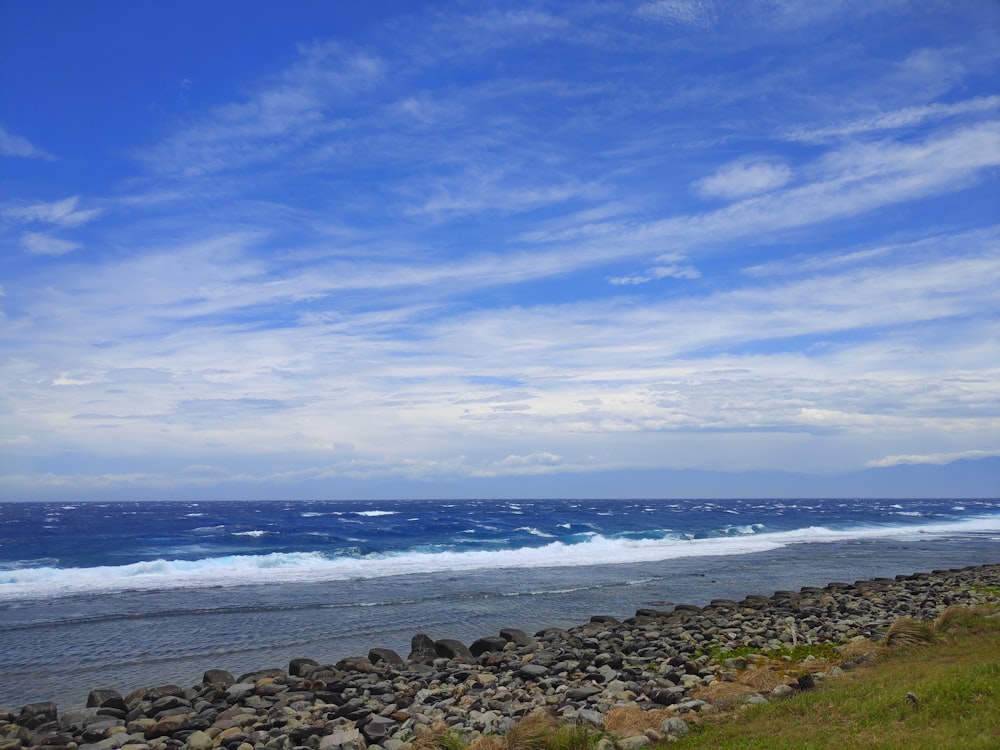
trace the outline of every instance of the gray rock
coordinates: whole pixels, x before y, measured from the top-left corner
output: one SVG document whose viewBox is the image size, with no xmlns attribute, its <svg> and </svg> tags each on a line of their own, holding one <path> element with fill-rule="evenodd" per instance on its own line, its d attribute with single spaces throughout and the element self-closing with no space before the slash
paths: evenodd
<svg viewBox="0 0 1000 750">
<path fill-rule="evenodd" d="M 29 729 L 34 729 L 46 723 L 56 721 L 58 713 L 57 705 L 53 702 L 38 702 L 24 705 L 14 722 Z"/>
<path fill-rule="evenodd" d="M 383 663 L 395 668 L 400 668 L 405 666 L 405 662 L 398 653 L 390 649 L 384 648 L 374 648 L 369 651 L 368 659 L 373 664 Z"/>
<path fill-rule="evenodd" d="M 518 671 L 519 674 L 529 679 L 537 679 L 546 676 L 549 672 L 548 668 L 542 665 L 533 663 L 529 663 L 520 667 Z"/>
<path fill-rule="evenodd" d="M 100 720 L 102 717 L 97 713 L 98 709 L 94 707 L 65 711 L 59 717 L 59 725 L 63 731 L 80 731 L 90 723 Z"/>
<path fill-rule="evenodd" d="M 603 688 L 593 685 L 586 685 L 575 688 L 572 688 L 566 692 L 566 696 L 569 700 L 576 701 L 583 701 L 592 696 L 597 695 L 603 692 Z"/>
<path fill-rule="evenodd" d="M 369 673 L 373 671 L 373 664 L 368 658 L 362 657 L 348 657 L 337 662 L 336 669 L 341 671 L 352 672 Z"/>
<path fill-rule="evenodd" d="M 233 701 L 238 701 L 254 693 L 255 688 L 255 684 L 251 682 L 239 682 L 229 686 L 226 690 L 227 697 Z"/>
<path fill-rule="evenodd" d="M 792 696 L 795 692 L 795 688 L 787 684 L 781 684 L 772 689 L 769 693 L 771 697 L 780 699 Z"/>
<path fill-rule="evenodd" d="M 636 735 L 638 736 L 627 737 L 618 741 L 618 747 L 622 750 L 638 750 L 641 748 L 650 747 L 652 743 L 650 739 L 644 735 Z"/>
<path fill-rule="evenodd" d="M 189 750 L 212 750 L 213 746 L 213 742 L 212 737 L 203 731 L 198 730 L 191 733 L 186 740 L 186 745 Z"/>
<path fill-rule="evenodd" d="M 437 656 L 451 660 L 456 660 L 471 661 L 475 658 L 469 648 L 459 641 L 452 639 L 442 639 L 434 642 L 434 649 Z"/>
<path fill-rule="evenodd" d="M 312 659 L 306 658 L 294 658 L 289 662 L 288 672 L 290 676 L 308 677 L 310 673 L 320 666 L 318 662 Z"/>
<path fill-rule="evenodd" d="M 364 750 L 366 743 L 362 737 L 360 732 L 355 728 L 340 728 L 321 738 L 319 745 L 319 750 Z"/>
<path fill-rule="evenodd" d="M 128 707 L 120 693 L 112 689 L 96 689 L 91 691 L 88 696 L 86 706 L 99 708 L 104 707 L 109 707 L 124 711 L 128 711 Z"/>
<path fill-rule="evenodd" d="M 369 742 L 380 742 L 390 737 L 394 729 L 398 726 L 397 722 L 390 718 L 379 716 L 375 716 L 362 727 L 361 732 Z"/>
<path fill-rule="evenodd" d="M 666 735 L 676 737 L 682 737 L 688 734 L 690 730 L 686 722 L 678 717 L 671 717 L 662 722 L 660 728 L 660 732 Z"/>
<path fill-rule="evenodd" d="M 416 634 L 411 640 L 411 651 L 408 657 L 408 662 L 431 663 L 437 656 L 434 645 L 434 640 L 425 634 Z"/>
<path fill-rule="evenodd" d="M 228 671 L 216 669 L 211 669 L 204 673 L 202 681 L 204 685 L 209 685 L 224 690 L 236 682 L 235 677 Z"/>
<path fill-rule="evenodd" d="M 603 727 L 604 721 L 603 713 L 590 709 L 582 708 L 576 712 L 576 720 L 582 723 L 591 724 L 598 727 Z"/>
<path fill-rule="evenodd" d="M 167 696 L 175 696 L 184 697 L 184 690 L 180 686 L 173 684 L 168 684 L 150 688 L 145 691 L 144 699 L 153 702 Z"/>
<path fill-rule="evenodd" d="M 469 650 L 473 656 L 477 657 L 485 653 L 497 651 L 502 651 L 508 642 L 507 640 L 500 636 L 490 636 L 492 637 L 481 638 L 476 640 L 470 645 Z"/>
<path fill-rule="evenodd" d="M 504 628 L 500 630 L 500 636 L 506 640 L 520 647 L 527 647 L 533 645 L 537 641 L 521 630 L 513 628 Z"/>
</svg>

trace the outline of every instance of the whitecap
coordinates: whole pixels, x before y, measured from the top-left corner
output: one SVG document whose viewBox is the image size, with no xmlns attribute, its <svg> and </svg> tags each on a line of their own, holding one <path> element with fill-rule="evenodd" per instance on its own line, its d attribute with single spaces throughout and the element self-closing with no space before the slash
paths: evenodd
<svg viewBox="0 0 1000 750">
<path fill-rule="evenodd" d="M 83 568 L 37 567 L 0 571 L 0 600 L 74 595 L 83 593 L 325 581 L 362 580 L 400 575 L 506 569 L 529 569 L 643 563 L 707 556 L 741 555 L 765 552 L 800 543 L 814 544 L 877 539 L 909 540 L 970 534 L 996 535 L 1000 530 L 1000 514 L 950 522 L 855 527 L 839 529 L 812 526 L 795 530 L 709 537 L 694 539 L 667 534 L 651 538 L 606 537 L 598 534 L 583 537 L 574 543 L 555 541 L 536 547 L 510 547 L 461 551 L 429 549 L 396 553 L 362 554 L 361 549 L 345 550 L 340 556 L 328 556 L 318 552 L 305 552 L 238 555 L 190 560 L 160 559 L 126 565 Z"/>
</svg>

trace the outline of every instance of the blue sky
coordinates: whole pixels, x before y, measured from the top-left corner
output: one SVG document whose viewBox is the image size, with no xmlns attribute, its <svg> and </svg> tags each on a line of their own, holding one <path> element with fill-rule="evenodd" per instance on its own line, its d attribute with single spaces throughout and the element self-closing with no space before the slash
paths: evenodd
<svg viewBox="0 0 1000 750">
<path fill-rule="evenodd" d="M 7 499 L 126 497 L 431 497 L 457 494 L 573 494 L 591 486 L 614 495 L 613 477 L 633 476 L 621 493 L 667 497 L 677 471 L 712 477 L 713 493 L 758 494 L 760 472 L 790 472 L 822 479 L 874 469 L 981 464 L 1000 453 L 1000 5 L 993 1 L 673 0 L 567 3 L 98 2 L 4 0 L 0 7 L 0 496 Z"/>
</svg>

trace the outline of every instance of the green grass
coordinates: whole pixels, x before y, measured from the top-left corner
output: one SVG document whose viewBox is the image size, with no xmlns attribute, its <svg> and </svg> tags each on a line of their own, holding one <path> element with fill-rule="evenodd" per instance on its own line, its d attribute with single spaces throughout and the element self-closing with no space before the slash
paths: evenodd
<svg viewBox="0 0 1000 750">
<path fill-rule="evenodd" d="M 761 655 L 773 660 L 777 658 L 797 662 L 805 659 L 810 656 L 817 658 L 823 658 L 833 661 L 839 661 L 840 654 L 836 645 L 829 642 L 823 642 L 816 644 L 799 644 L 795 646 L 784 646 L 780 649 L 765 649 L 750 647 L 741 647 L 734 649 L 711 648 L 708 652 L 714 662 L 721 664 L 728 658 L 739 657 L 745 658 L 756 655 Z"/>
<path fill-rule="evenodd" d="M 968 750 L 1000 748 L 1000 619 L 982 610 L 952 612 L 935 630 L 937 636 L 931 642 L 901 646 L 883 651 L 875 666 L 858 670 L 791 699 L 760 706 L 704 722 L 673 748 L 710 748 L 750 750 L 756 748 L 803 750 L 829 748 L 936 750 L 959 747 Z M 907 699 L 907 692 L 917 696 L 918 705 Z"/>
</svg>

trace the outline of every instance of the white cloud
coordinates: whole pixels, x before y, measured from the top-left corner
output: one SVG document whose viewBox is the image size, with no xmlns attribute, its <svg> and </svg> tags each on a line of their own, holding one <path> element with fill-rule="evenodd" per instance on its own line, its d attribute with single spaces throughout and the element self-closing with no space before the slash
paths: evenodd
<svg viewBox="0 0 1000 750">
<path fill-rule="evenodd" d="M 22 137 L 13 134 L 0 127 L 0 156 L 6 156 L 41 159 L 47 161 L 51 161 L 56 158 L 49 153 L 35 146 L 28 140 Z"/>
<path fill-rule="evenodd" d="M 784 164 L 761 161 L 742 161 L 725 166 L 713 174 L 694 183 L 694 190 L 703 198 L 721 198 L 727 200 L 740 199 L 772 191 L 784 186 L 793 178 L 792 170 Z"/>
<path fill-rule="evenodd" d="M 21 238 L 22 245 L 28 252 L 35 255 L 59 256 L 81 248 L 81 244 L 42 233 L 25 232 Z"/>
<path fill-rule="evenodd" d="M 77 206 L 79 202 L 79 196 L 72 196 L 61 200 L 52 202 L 45 202 L 16 206 L 9 206 L 2 209 L 2 214 L 5 218 L 27 223 L 47 223 L 65 227 L 75 227 L 83 225 L 93 220 L 101 214 L 101 209 L 78 210 Z"/>
<path fill-rule="evenodd" d="M 717 21 L 717 15 L 714 4 L 711 0 L 657 0 L 653 2 L 648 2 L 638 8 L 637 13 L 644 18 L 673 25 L 697 28 L 709 28 Z"/>
<path fill-rule="evenodd" d="M 180 130 L 138 157 L 157 172 L 168 175 L 194 177 L 257 164 L 266 164 L 295 151 L 319 136 L 338 132 L 350 126 L 350 120 L 333 113 L 352 109 L 354 97 L 380 79 L 384 73 L 384 63 L 376 57 L 362 53 L 347 53 L 336 44 L 316 44 L 301 47 L 299 61 L 268 82 L 246 100 L 217 107 L 204 121 Z"/>
<path fill-rule="evenodd" d="M 975 113 L 994 111 L 1000 109 L 1000 95 L 978 97 L 955 103 L 937 103 L 903 108 L 837 125 L 808 129 L 798 129 L 786 132 L 785 136 L 788 140 L 814 142 L 854 135 L 918 126 L 930 120 L 942 119 Z"/>
<path fill-rule="evenodd" d="M 641 273 L 624 276 L 609 277 L 608 282 L 613 285 L 638 285 L 666 278 L 689 279 L 696 279 L 700 277 L 699 271 L 692 266 L 684 265 L 664 265 L 662 266 L 654 266 Z"/>
<path fill-rule="evenodd" d="M 899 455 L 887 456 L 881 459 L 869 461 L 866 465 L 871 468 L 884 468 L 893 466 L 923 464 L 945 465 L 958 460 L 969 459 L 979 459 L 989 457 L 1000 456 L 1000 449 L 992 450 L 970 450 L 944 453 Z"/>
</svg>

